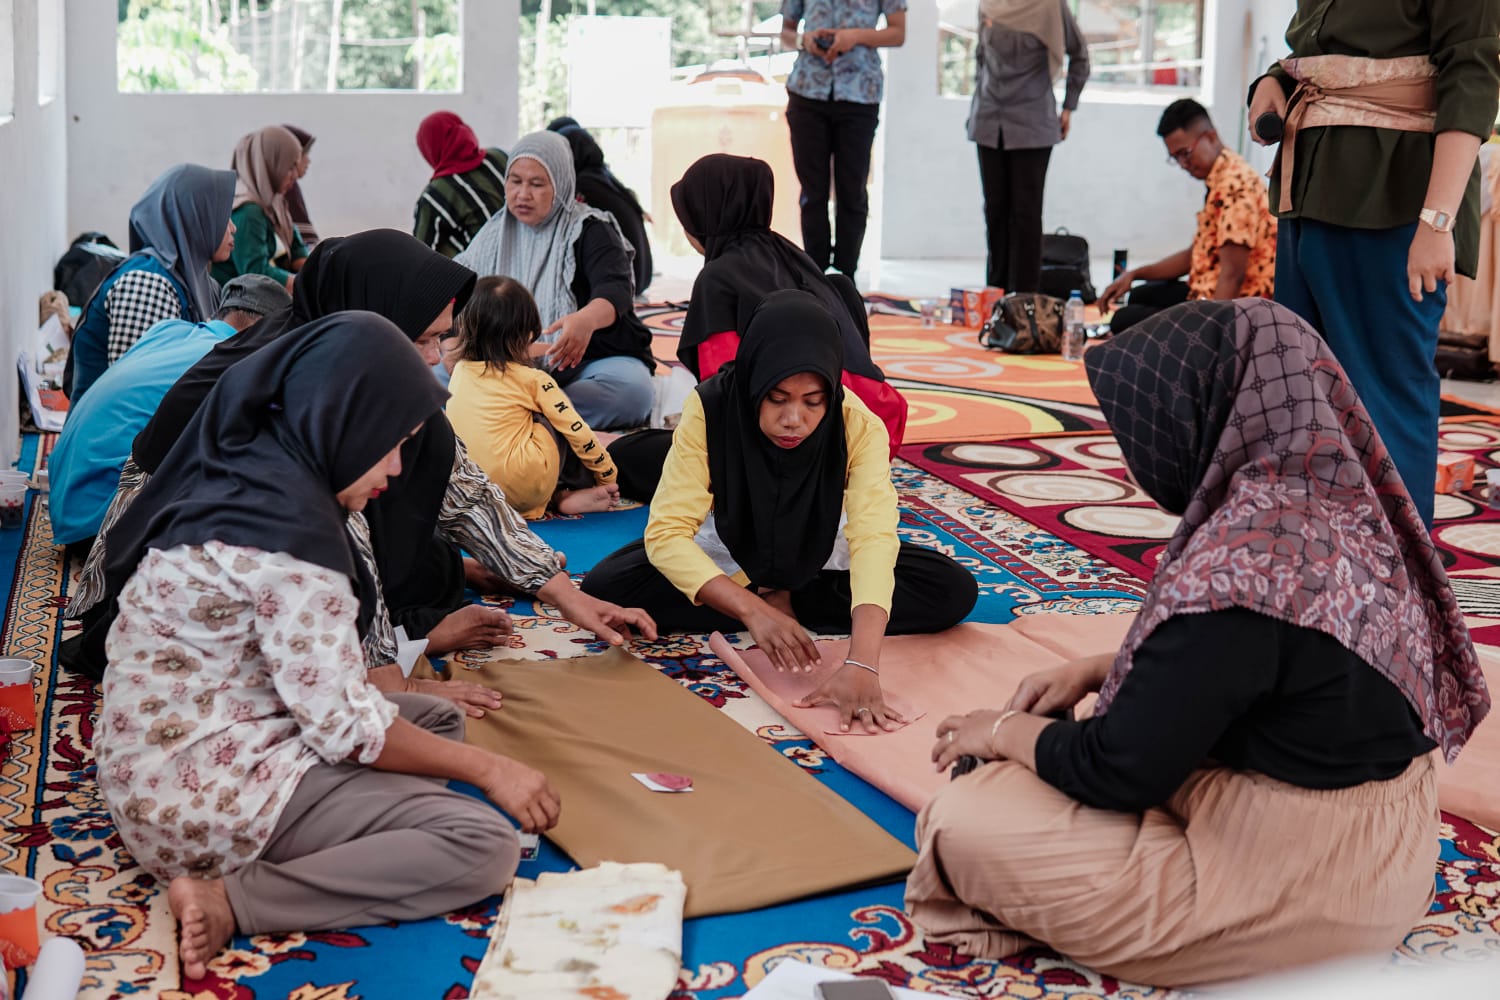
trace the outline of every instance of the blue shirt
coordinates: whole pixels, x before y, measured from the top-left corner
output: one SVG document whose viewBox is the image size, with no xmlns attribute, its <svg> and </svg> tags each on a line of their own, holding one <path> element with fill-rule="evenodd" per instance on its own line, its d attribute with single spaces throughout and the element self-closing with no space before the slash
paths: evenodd
<svg viewBox="0 0 1500 1000">
<path fill-rule="evenodd" d="M 859 45 L 836 58 L 831 66 L 822 58 L 805 51 L 801 51 L 787 80 L 787 91 L 808 99 L 869 104 L 879 104 L 883 94 L 883 71 L 878 54 L 873 47 Z M 783 0 L 781 15 L 786 22 L 794 24 L 801 20 L 804 34 L 824 29 L 856 28 L 876 29 L 880 16 L 907 10 L 907 0 Z"/>
<path fill-rule="evenodd" d="M 48 464 L 50 487 L 49 505 L 55 544 L 67 544 L 95 537 L 118 484 L 120 473 L 131 452 L 134 439 L 150 420 L 166 393 L 185 372 L 219 342 L 237 333 L 234 327 L 218 320 L 197 324 L 181 319 L 170 319 L 157 323 L 108 369 L 102 372 L 84 397 L 71 404 L 67 419 Z"/>
</svg>

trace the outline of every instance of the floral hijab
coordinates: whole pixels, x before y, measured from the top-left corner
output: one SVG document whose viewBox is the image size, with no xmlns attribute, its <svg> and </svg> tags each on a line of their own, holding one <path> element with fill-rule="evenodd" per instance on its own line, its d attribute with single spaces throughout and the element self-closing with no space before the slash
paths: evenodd
<svg viewBox="0 0 1500 1000">
<path fill-rule="evenodd" d="M 1324 341 L 1289 310 L 1263 299 L 1231 302 L 1192 302 L 1158 314 L 1084 356 L 1089 379 L 1137 483 L 1166 510 L 1182 515 L 1137 617 L 1100 692 L 1097 713 L 1106 712 L 1147 636 L 1173 616 L 1238 607 L 1328 634 L 1395 684 L 1415 709 L 1425 731 L 1452 761 L 1489 709 L 1490 699 L 1472 642 L 1434 546 L 1363 404 Z"/>
</svg>

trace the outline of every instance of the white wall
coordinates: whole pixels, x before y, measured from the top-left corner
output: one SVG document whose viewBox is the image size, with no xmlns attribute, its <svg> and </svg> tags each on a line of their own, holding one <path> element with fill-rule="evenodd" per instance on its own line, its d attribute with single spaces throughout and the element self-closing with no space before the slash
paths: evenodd
<svg viewBox="0 0 1500 1000">
<path fill-rule="evenodd" d="M 0 340 L 0 466 L 8 466 L 18 457 L 18 390 L 15 361 L 18 346 L 38 329 L 38 297 L 52 287 L 52 264 L 67 246 L 66 94 L 41 105 L 38 98 L 37 0 L 14 0 L 13 5 L 0 5 L 0 15 L 10 8 L 13 16 L 0 23 L 0 30 L 11 33 L 14 41 L 14 116 L 0 124 L 0 209 L 0 328 L 4 333 Z"/>
<path fill-rule="evenodd" d="M 410 231 L 414 202 L 431 174 L 415 145 L 416 126 L 425 115 L 443 108 L 458 113 L 474 128 L 482 144 L 509 147 L 517 136 L 517 0 L 469 0 L 463 5 L 464 89 L 462 94 L 389 93 L 201 95 L 126 95 L 116 92 L 116 0 L 71 0 L 66 56 L 69 112 L 68 145 L 71 162 L 68 189 L 68 219 L 71 230 L 102 229 L 123 246 L 129 207 L 156 176 L 169 165 L 186 161 L 227 168 L 235 142 L 242 134 L 268 124 L 292 123 L 316 135 L 311 169 L 301 184 L 319 235 L 337 235 L 382 225 Z"/>
<path fill-rule="evenodd" d="M 1132 262 L 1140 264 L 1188 246 L 1203 197 L 1203 185 L 1165 162 L 1165 148 L 1154 132 L 1162 110 L 1179 93 L 1123 95 L 1086 87 L 1068 140 L 1055 148 L 1049 169 L 1043 223 L 1048 232 L 1060 226 L 1087 237 L 1096 257 L 1116 248 L 1129 248 Z M 883 255 L 890 257 L 979 257 L 986 253 L 976 152 L 965 131 L 969 99 L 937 96 L 937 8 L 931 0 L 912 0 L 908 8 L 906 44 L 889 52 L 884 123 Z M 1282 37 L 1295 0 L 1209 0 L 1203 37 L 1210 62 L 1203 93 L 1190 95 L 1207 105 L 1227 143 L 1235 146 L 1242 133 L 1244 96 L 1264 37 L 1273 59 L 1285 52 Z"/>
</svg>

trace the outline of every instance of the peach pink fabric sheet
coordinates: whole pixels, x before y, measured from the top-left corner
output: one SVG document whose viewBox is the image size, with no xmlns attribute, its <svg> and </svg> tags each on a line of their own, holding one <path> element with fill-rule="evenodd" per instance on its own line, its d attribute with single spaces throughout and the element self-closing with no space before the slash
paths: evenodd
<svg viewBox="0 0 1500 1000">
<path fill-rule="evenodd" d="M 818 642 L 823 664 L 812 673 L 778 673 L 761 651 L 736 649 L 720 634 L 711 639 L 712 650 L 777 711 L 844 766 L 915 812 L 949 781 L 929 761 L 936 725 L 947 716 L 987 707 L 1002 708 L 1025 675 L 1067 660 L 1116 650 L 1135 616 L 1131 614 L 1100 615 L 1027 614 L 1006 625 L 966 623 L 936 635 L 889 637 L 881 647 L 881 677 L 886 696 L 903 715 L 924 717 L 898 731 L 875 736 L 838 734 L 838 714 L 832 707 L 796 708 L 792 703 L 814 687 L 847 656 L 848 640 Z"/>
</svg>

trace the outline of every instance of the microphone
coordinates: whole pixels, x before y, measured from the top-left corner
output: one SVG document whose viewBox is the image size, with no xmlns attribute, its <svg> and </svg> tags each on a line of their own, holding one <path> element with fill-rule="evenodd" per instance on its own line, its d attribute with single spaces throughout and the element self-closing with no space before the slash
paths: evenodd
<svg viewBox="0 0 1500 1000">
<path fill-rule="evenodd" d="M 1257 136 L 1268 143 L 1279 143 L 1284 135 L 1284 122 L 1280 115 L 1273 111 L 1267 111 L 1258 117 L 1254 124 L 1254 130 Z"/>
</svg>

